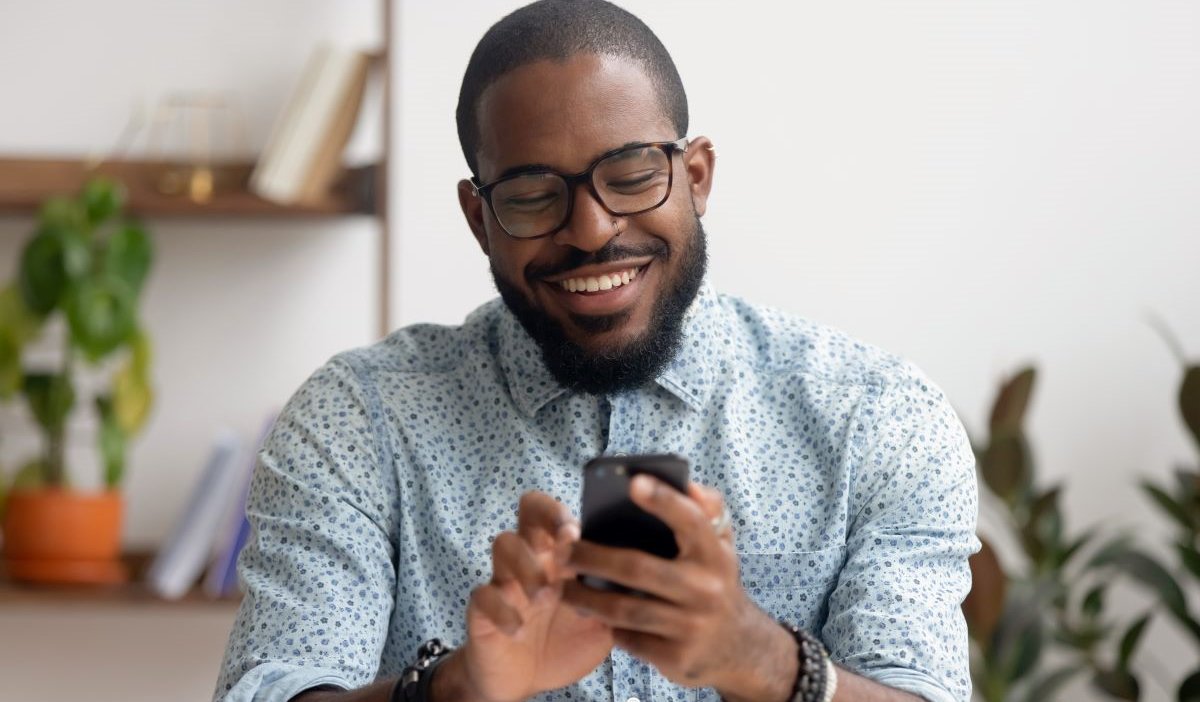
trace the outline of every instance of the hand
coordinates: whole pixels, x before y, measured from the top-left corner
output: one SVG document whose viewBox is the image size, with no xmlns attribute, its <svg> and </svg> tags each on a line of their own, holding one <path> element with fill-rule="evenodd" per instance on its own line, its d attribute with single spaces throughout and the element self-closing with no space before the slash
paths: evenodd
<svg viewBox="0 0 1200 702">
<path fill-rule="evenodd" d="M 544 493 L 530 492 L 521 497 L 517 531 L 499 534 L 493 544 L 493 576 L 489 583 L 473 590 L 467 609 L 468 639 L 452 661 L 470 688 L 468 694 L 488 702 L 519 702 L 543 691 L 574 683 L 595 669 L 610 653 L 613 643 L 611 628 L 597 619 L 583 617 L 562 601 L 563 582 L 576 576 L 566 563 L 572 544 L 579 539 L 579 525 L 565 507 Z"/>
<path fill-rule="evenodd" d="M 577 571 L 606 579 L 654 596 L 647 598 L 596 590 L 573 581 L 566 584 L 563 596 L 566 601 L 613 629 L 614 643 L 655 666 L 664 676 L 678 684 L 695 687 L 711 686 L 721 690 L 748 690 L 747 678 L 760 667 L 755 659 L 763 646 L 776 646 L 787 633 L 748 599 L 741 586 L 737 556 L 729 529 L 718 535 L 710 521 L 723 512 L 723 501 L 716 491 L 691 483 L 686 496 L 658 480 L 643 474 L 631 480 L 630 497 L 638 506 L 662 520 L 673 530 L 680 551 L 674 560 L 663 559 L 638 550 L 613 548 L 583 541 L 574 544 L 568 565 Z"/>
</svg>

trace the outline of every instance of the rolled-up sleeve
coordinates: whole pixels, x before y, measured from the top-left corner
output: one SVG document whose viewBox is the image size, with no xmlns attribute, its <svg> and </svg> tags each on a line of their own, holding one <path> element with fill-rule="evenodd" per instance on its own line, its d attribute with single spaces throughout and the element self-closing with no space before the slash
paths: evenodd
<svg viewBox="0 0 1200 702">
<path fill-rule="evenodd" d="M 304 690 L 325 684 L 350 689 L 371 683 L 377 672 L 394 602 L 397 557 L 394 530 L 397 487 L 378 425 L 378 400 L 359 381 L 350 361 L 338 356 L 312 375 L 287 403 L 258 454 L 246 507 L 252 534 L 239 559 L 238 570 L 246 590 L 228 642 L 213 699 L 219 702 L 283 702 Z"/>
<path fill-rule="evenodd" d="M 967 628 L 960 607 L 972 584 L 967 558 L 981 547 L 975 535 L 978 504 L 974 457 L 965 430 L 944 394 L 911 365 L 904 365 L 901 372 L 869 391 L 854 422 L 857 441 L 851 441 L 847 459 L 853 461 L 846 561 L 829 601 L 829 615 L 821 634 L 835 661 L 844 667 L 887 686 L 914 694 L 932 702 L 968 702 L 971 697 Z"/>
</svg>

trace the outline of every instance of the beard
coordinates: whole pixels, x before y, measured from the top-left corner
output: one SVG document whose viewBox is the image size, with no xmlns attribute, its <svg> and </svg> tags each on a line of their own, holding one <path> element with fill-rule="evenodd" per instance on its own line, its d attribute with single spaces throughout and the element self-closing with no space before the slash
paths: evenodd
<svg viewBox="0 0 1200 702">
<path fill-rule="evenodd" d="M 531 279 L 591 264 L 599 264 L 653 255 L 655 264 L 665 267 L 674 254 L 678 259 L 675 275 L 662 277 L 646 331 L 640 336 L 624 343 L 591 350 L 569 338 L 562 324 L 538 308 L 516 287 L 491 266 L 494 283 L 505 303 L 539 347 L 546 367 L 559 384 L 572 391 L 597 395 L 616 393 L 642 386 L 658 376 L 675 357 L 682 341 L 684 315 L 700 290 L 707 268 L 706 236 L 699 218 L 695 216 L 693 231 L 679 251 L 673 252 L 660 238 L 637 248 L 620 246 L 616 236 L 602 249 L 590 254 L 573 248 L 567 261 L 551 270 L 527 272 Z M 628 311 L 609 315 L 570 315 L 571 322 L 584 333 L 603 333 L 617 328 L 629 319 Z"/>
</svg>

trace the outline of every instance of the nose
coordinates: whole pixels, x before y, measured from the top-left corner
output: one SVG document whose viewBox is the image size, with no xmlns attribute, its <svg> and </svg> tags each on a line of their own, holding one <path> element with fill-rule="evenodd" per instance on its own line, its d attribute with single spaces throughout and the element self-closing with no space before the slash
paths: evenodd
<svg viewBox="0 0 1200 702">
<path fill-rule="evenodd" d="M 587 185 L 581 183 L 576 186 L 572 211 L 566 226 L 552 237 L 556 244 L 567 245 L 591 253 L 601 249 L 617 234 L 618 228 L 613 225 L 615 218 L 601 204 Z"/>
</svg>

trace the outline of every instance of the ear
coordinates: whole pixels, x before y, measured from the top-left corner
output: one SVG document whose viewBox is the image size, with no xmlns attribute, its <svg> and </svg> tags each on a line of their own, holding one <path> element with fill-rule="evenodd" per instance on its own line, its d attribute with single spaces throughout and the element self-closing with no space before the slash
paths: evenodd
<svg viewBox="0 0 1200 702">
<path fill-rule="evenodd" d="M 487 235 L 484 223 L 484 212 L 485 204 L 482 197 L 477 195 L 471 182 L 467 178 L 459 181 L 457 189 L 460 206 L 470 228 L 478 244 L 485 255 L 489 254 Z"/>
<path fill-rule="evenodd" d="M 698 217 L 705 214 L 707 201 L 712 185 L 713 172 L 715 168 L 716 154 L 711 140 L 703 136 L 699 136 L 690 141 L 686 152 L 682 156 L 694 209 Z"/>
</svg>

